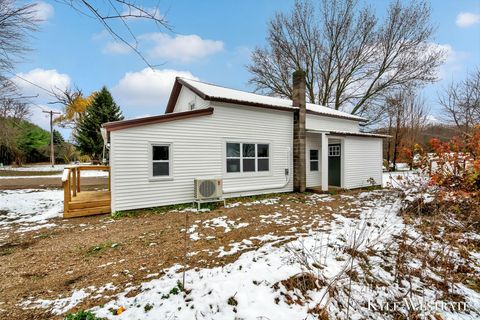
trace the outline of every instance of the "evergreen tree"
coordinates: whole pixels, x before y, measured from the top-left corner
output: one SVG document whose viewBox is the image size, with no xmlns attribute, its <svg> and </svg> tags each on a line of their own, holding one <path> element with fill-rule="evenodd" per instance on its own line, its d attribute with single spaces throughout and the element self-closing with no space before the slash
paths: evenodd
<svg viewBox="0 0 480 320">
<path fill-rule="evenodd" d="M 54 129 L 53 131 L 53 135 L 54 145 L 62 145 L 60 144 L 64 143 L 64 139 L 60 132 Z"/>
<path fill-rule="evenodd" d="M 102 124 L 107 122 L 114 121 L 123 120 L 124 118 L 120 109 L 114 101 L 110 93 L 105 86 L 103 87 L 100 92 L 96 93 L 90 105 L 87 109 L 86 113 L 77 124 L 74 136 L 77 144 L 77 149 L 86 155 L 89 155 L 92 159 L 101 160 L 102 153 L 104 144 L 100 129 Z"/>
</svg>

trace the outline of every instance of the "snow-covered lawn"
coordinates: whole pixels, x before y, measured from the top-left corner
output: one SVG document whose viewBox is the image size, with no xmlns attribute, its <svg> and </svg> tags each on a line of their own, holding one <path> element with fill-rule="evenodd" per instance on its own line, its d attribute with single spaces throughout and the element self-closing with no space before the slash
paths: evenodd
<svg viewBox="0 0 480 320">
<path fill-rule="evenodd" d="M 328 312 L 330 319 L 393 319 L 396 314 L 392 311 L 380 310 L 393 302 L 399 301 L 399 310 L 404 317 L 408 317 L 408 306 L 402 305 L 403 298 L 407 298 L 419 309 L 422 302 L 427 303 L 447 302 L 429 281 L 437 276 L 415 259 L 410 262 L 412 268 L 418 268 L 419 276 L 413 276 L 407 281 L 397 277 L 396 263 L 399 247 L 398 238 L 402 235 L 407 236 L 407 242 L 422 241 L 422 236 L 410 225 L 406 225 L 399 213 L 401 202 L 398 192 L 379 190 L 343 197 L 350 203 L 334 214 L 334 219 L 319 225 L 310 225 L 308 232 L 296 233 L 275 237 L 275 243 L 267 243 L 254 250 L 243 253 L 236 261 L 221 267 L 186 270 L 185 289 L 182 285 L 182 266 L 178 265 L 158 271 L 162 276 L 156 279 L 149 279 L 139 286 L 132 285 L 119 294 L 112 295 L 103 287 L 76 288 L 70 297 L 63 296 L 53 300 L 41 299 L 27 299 L 20 304 L 25 308 L 45 308 L 56 314 L 65 313 L 83 301 L 100 296 L 108 297 L 110 302 L 92 309 L 96 316 L 115 319 L 317 319 L 322 311 Z M 459 283 L 453 283 L 452 290 L 466 298 L 469 312 L 437 309 L 423 309 L 426 315 L 440 314 L 443 319 L 480 319 L 480 294 Z M 196 221 L 188 229 L 191 240 L 196 241 L 203 236 L 197 232 L 199 228 L 221 227 L 227 234 L 234 228 L 255 228 L 255 225 L 242 225 L 221 216 L 204 222 Z M 312 284 L 298 283 L 292 288 L 295 277 L 306 274 L 316 280 Z M 328 196 L 311 196 L 312 205 L 323 206 Z M 253 239 L 245 239 L 232 247 L 250 246 Z M 265 217 L 259 223 L 268 223 L 280 217 Z M 295 204 L 288 205 L 289 212 L 295 212 Z M 126 310 L 118 315 L 111 314 L 120 308 Z M 230 206 L 243 206 L 239 203 Z"/>
<path fill-rule="evenodd" d="M 20 167 L 10 166 L 6 166 L 0 167 L 0 170 L 17 171 L 21 171 L 52 172 L 61 171 L 68 165 L 62 164 L 58 164 L 53 166 L 45 164 L 46 165 L 28 165 Z"/>
<path fill-rule="evenodd" d="M 25 173 L 32 172 L 32 175 L 10 175 L 0 176 L 0 179 L 24 179 L 41 177 L 42 178 L 62 178 L 62 172 L 67 165 L 63 164 L 53 166 L 49 165 L 30 165 L 21 167 L 17 167 L 9 166 L 0 167 L 0 171 L 13 171 Z M 109 173 L 102 171 L 82 171 L 81 174 L 82 177 L 107 177 Z M 51 172 L 52 174 L 33 175 L 36 172 L 48 173 Z"/>
<path fill-rule="evenodd" d="M 409 171 L 403 171 L 385 172 L 383 173 L 382 186 L 388 188 L 399 188 L 403 189 L 406 186 L 410 184 L 414 181 L 424 183 L 428 181 L 428 177 L 421 174 L 415 170 Z"/>
<path fill-rule="evenodd" d="M 0 228 L 1 232 L 0 237 L 4 237 L 5 231 L 13 227 L 19 227 L 16 232 L 21 232 L 35 230 L 42 228 L 55 226 L 55 223 L 49 223 L 49 219 L 62 216 L 63 208 L 63 191 L 59 190 L 22 189 L 20 190 L 0 190 Z"/>
</svg>

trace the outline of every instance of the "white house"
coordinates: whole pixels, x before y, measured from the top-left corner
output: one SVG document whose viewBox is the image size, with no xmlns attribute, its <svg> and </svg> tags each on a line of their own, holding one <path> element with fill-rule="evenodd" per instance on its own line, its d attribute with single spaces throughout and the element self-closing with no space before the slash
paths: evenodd
<svg viewBox="0 0 480 320">
<path fill-rule="evenodd" d="M 360 125 L 366 119 L 319 105 L 305 103 L 305 79 L 302 72 L 294 76 L 294 101 L 250 93 L 183 78 L 176 78 L 164 115 L 106 123 L 103 128 L 108 132 L 110 145 L 111 185 L 111 203 L 112 211 L 151 207 L 190 202 L 194 200 L 194 178 L 217 177 L 222 179 L 224 198 L 268 193 L 303 191 L 307 188 L 316 187 L 326 190 L 331 186 L 349 189 L 367 186 L 374 184 L 382 185 L 382 140 L 384 136 L 360 132 Z"/>
</svg>

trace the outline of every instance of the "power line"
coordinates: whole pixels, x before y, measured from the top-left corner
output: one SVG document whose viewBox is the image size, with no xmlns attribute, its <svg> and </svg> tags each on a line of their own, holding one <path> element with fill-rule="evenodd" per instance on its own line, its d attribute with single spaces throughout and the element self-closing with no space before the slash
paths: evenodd
<svg viewBox="0 0 480 320">
<path fill-rule="evenodd" d="M 44 91 L 49 95 L 54 98 L 58 98 L 57 97 L 52 90 L 47 89 L 42 86 L 35 83 L 21 76 L 10 71 L 6 71 L 8 72 L 14 76 Z"/>
</svg>

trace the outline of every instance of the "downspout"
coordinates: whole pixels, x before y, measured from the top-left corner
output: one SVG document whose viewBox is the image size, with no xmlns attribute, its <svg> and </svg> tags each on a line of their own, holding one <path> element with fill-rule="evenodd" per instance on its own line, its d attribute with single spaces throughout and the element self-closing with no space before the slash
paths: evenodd
<svg viewBox="0 0 480 320">
<path fill-rule="evenodd" d="M 265 185 L 257 187 L 252 187 L 230 188 L 224 188 L 223 191 L 224 194 L 234 193 L 245 192 L 254 191 L 258 191 L 274 189 L 282 189 L 286 187 L 287 187 L 290 182 L 291 178 L 291 148 L 288 148 L 287 153 L 287 168 L 285 168 L 285 177 L 286 181 L 283 184 Z"/>
</svg>

